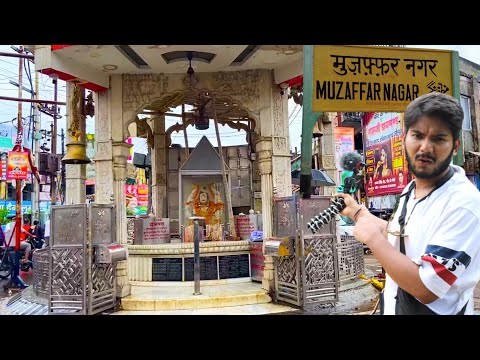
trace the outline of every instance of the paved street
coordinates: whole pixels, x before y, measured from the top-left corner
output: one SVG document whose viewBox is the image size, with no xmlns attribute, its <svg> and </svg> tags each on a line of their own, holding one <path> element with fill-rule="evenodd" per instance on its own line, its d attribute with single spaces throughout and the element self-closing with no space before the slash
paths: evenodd
<svg viewBox="0 0 480 360">
<path fill-rule="evenodd" d="M 8 313 L 5 306 L 9 298 L 21 291 L 20 289 L 12 289 L 5 291 L 3 287 L 5 285 L 9 282 L 9 278 L 4 280 L 0 280 L 0 315 L 8 315 Z M 29 272 L 20 272 L 20 275 L 23 280 L 27 285 L 31 285 L 32 281 L 32 271 L 30 268 Z"/>
</svg>

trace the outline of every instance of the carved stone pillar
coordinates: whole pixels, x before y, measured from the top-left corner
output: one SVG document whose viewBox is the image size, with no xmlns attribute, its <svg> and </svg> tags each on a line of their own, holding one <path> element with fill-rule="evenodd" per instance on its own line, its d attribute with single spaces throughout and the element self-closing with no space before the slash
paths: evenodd
<svg viewBox="0 0 480 360">
<path fill-rule="evenodd" d="M 269 99 L 271 99 L 270 104 L 265 104 L 260 114 L 260 122 L 261 136 L 257 145 L 257 151 L 259 158 L 259 171 L 261 175 L 262 207 L 264 239 L 272 236 L 273 216 L 273 199 L 274 195 L 280 197 L 292 195 L 291 182 L 291 169 L 289 145 L 287 95 L 281 95 L 277 87 L 274 85 L 268 88 L 270 94 Z M 262 287 L 266 290 L 274 290 L 274 263 L 273 258 L 269 256 L 265 256 L 265 260 L 264 275 L 262 281 Z"/>
<path fill-rule="evenodd" d="M 154 148 L 152 151 L 152 202 L 154 214 L 158 217 L 165 217 L 167 214 L 166 204 L 165 200 L 167 195 L 167 156 L 165 130 L 165 116 L 154 117 L 152 125 L 153 134 L 154 136 Z"/>
<path fill-rule="evenodd" d="M 272 131 L 273 135 L 272 154 L 272 163 L 273 185 L 276 197 L 292 196 L 291 176 L 291 160 L 289 140 L 288 115 L 288 100 L 287 95 L 281 95 L 276 86 L 272 87 L 272 100 L 271 109 L 273 126 Z"/>
<path fill-rule="evenodd" d="M 94 159 L 95 163 L 95 202 L 101 204 L 107 204 L 111 203 L 111 197 L 113 194 L 113 159 L 112 154 L 111 125 L 111 120 L 108 115 L 108 102 L 109 98 L 108 90 L 100 93 L 94 93 L 95 109 L 95 126 L 96 148 L 96 154 Z"/>
<path fill-rule="evenodd" d="M 330 122 L 323 123 L 323 135 L 320 142 L 319 147 L 321 149 L 320 164 L 321 166 L 332 179 L 336 179 L 337 169 L 335 159 L 335 138 L 334 134 L 336 113 L 330 113 L 332 112 L 324 114 L 327 115 Z M 339 227 L 341 217 L 337 215 L 335 219 L 336 221 L 336 235 L 338 245 L 341 241 Z M 324 195 L 333 195 L 336 191 L 336 187 L 324 187 Z"/>
<path fill-rule="evenodd" d="M 258 137 L 259 140 L 256 145 L 256 149 L 258 158 L 258 166 L 261 179 L 262 209 L 263 235 L 265 240 L 272 235 L 273 215 L 272 213 L 273 201 L 273 190 L 272 167 L 272 143 L 271 138 Z M 274 268 L 272 256 L 265 256 L 265 262 L 264 273 L 262 281 L 262 286 L 265 290 L 269 290 L 272 286 L 274 279 Z"/>
<path fill-rule="evenodd" d="M 320 163 L 322 167 L 326 172 L 332 179 L 336 179 L 336 174 L 337 170 L 335 162 L 335 154 L 334 119 L 337 113 L 327 113 L 330 122 L 324 123 L 323 126 L 323 135 L 321 139 L 321 158 Z M 336 191 L 336 187 L 324 187 L 324 195 L 333 195 Z"/>
<path fill-rule="evenodd" d="M 272 153 L 272 143 L 270 138 L 258 137 L 258 141 L 256 145 L 256 149 L 258 160 L 258 167 L 261 178 L 262 206 L 262 213 L 263 231 L 264 237 L 268 237 L 272 235 L 272 217 L 273 195 L 272 165 L 271 155 Z"/>
<path fill-rule="evenodd" d="M 66 167 L 66 185 L 65 204 L 78 204 L 86 202 L 86 187 L 85 183 L 86 179 L 86 164 L 81 165 L 67 164 Z M 71 122 L 73 118 L 72 113 L 76 109 L 72 109 L 70 102 L 72 98 L 74 86 L 71 82 L 66 82 L 66 104 L 67 120 L 67 133 L 66 144 L 73 140 L 68 130 L 71 126 Z M 81 133 L 79 140 L 85 144 L 85 139 L 86 125 L 84 116 L 79 116 L 79 130 Z M 85 91 L 83 88 L 81 92 L 81 97 L 85 99 Z"/>
<path fill-rule="evenodd" d="M 114 200 L 116 212 L 116 232 L 117 242 L 121 244 L 127 244 L 127 222 L 125 200 L 125 184 L 127 172 L 126 166 L 129 155 L 129 150 L 132 145 L 124 142 L 113 142 L 113 184 Z M 117 263 L 117 297 L 123 297 L 130 294 L 130 286 L 127 274 L 127 261 L 122 261 Z"/>
<path fill-rule="evenodd" d="M 109 140 L 111 140 L 112 160 L 113 185 L 113 195 L 116 213 L 116 233 L 117 243 L 125 245 L 127 242 L 127 222 L 125 200 L 125 184 L 127 172 L 126 166 L 129 155 L 130 149 L 132 145 L 125 142 L 126 134 L 124 129 L 127 129 L 126 122 L 131 120 L 133 114 L 124 111 L 122 75 L 112 75 L 110 79 L 109 110 L 109 127 L 106 128 L 110 135 Z M 116 297 L 124 297 L 130 294 L 131 289 L 128 277 L 128 272 L 127 261 L 122 261 L 117 263 L 116 279 Z M 104 145 L 108 148 L 108 142 L 106 139 Z"/>
</svg>

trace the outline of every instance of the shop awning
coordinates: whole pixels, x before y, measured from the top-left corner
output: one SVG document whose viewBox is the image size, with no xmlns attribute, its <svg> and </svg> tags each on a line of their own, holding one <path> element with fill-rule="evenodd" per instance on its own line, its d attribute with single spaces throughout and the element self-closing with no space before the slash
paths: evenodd
<svg viewBox="0 0 480 360">
<path fill-rule="evenodd" d="M 314 169 L 312 169 L 312 173 L 311 186 L 336 186 L 336 184 L 325 171 Z M 292 172 L 292 184 L 299 185 L 300 181 L 300 170 L 297 170 Z"/>
</svg>

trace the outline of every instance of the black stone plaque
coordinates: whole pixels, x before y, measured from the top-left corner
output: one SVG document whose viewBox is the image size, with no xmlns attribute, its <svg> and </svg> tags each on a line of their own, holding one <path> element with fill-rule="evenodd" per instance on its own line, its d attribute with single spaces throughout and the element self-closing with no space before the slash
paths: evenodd
<svg viewBox="0 0 480 360">
<path fill-rule="evenodd" d="M 237 255 L 231 255 L 219 256 L 219 275 L 220 279 L 239 278 L 246 277 L 250 277 L 250 273 L 249 254 L 241 254 Z"/>
<path fill-rule="evenodd" d="M 200 280 L 218 280 L 217 261 L 217 256 L 209 256 L 205 257 L 200 257 Z M 185 259 L 185 281 L 194 281 L 194 257 L 189 257 Z"/>
<path fill-rule="evenodd" d="M 182 281 L 182 258 L 152 258 L 152 281 Z"/>
</svg>

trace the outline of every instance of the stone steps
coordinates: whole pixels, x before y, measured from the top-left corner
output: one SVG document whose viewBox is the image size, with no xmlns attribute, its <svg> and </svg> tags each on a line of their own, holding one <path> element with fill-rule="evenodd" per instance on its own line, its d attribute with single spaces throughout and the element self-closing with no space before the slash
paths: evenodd
<svg viewBox="0 0 480 360">
<path fill-rule="evenodd" d="M 265 304 L 244 305 L 227 307 L 195 309 L 180 310 L 142 311 L 121 310 L 111 314 L 112 315 L 258 315 L 281 314 L 294 314 L 298 313 L 298 309 L 283 305 L 271 303 L 263 303 Z"/>
<path fill-rule="evenodd" d="M 157 287 L 147 286 L 139 286 L 133 285 L 131 295 L 121 299 L 121 306 L 122 310 L 131 311 L 155 311 L 178 310 L 188 310 L 212 308 L 217 308 L 270 303 L 272 300 L 266 291 L 262 289 L 261 284 L 250 282 L 246 283 L 237 283 L 221 285 L 214 285 L 200 286 L 201 295 L 193 295 L 193 282 L 191 287 L 185 286 L 161 286 Z"/>
</svg>

